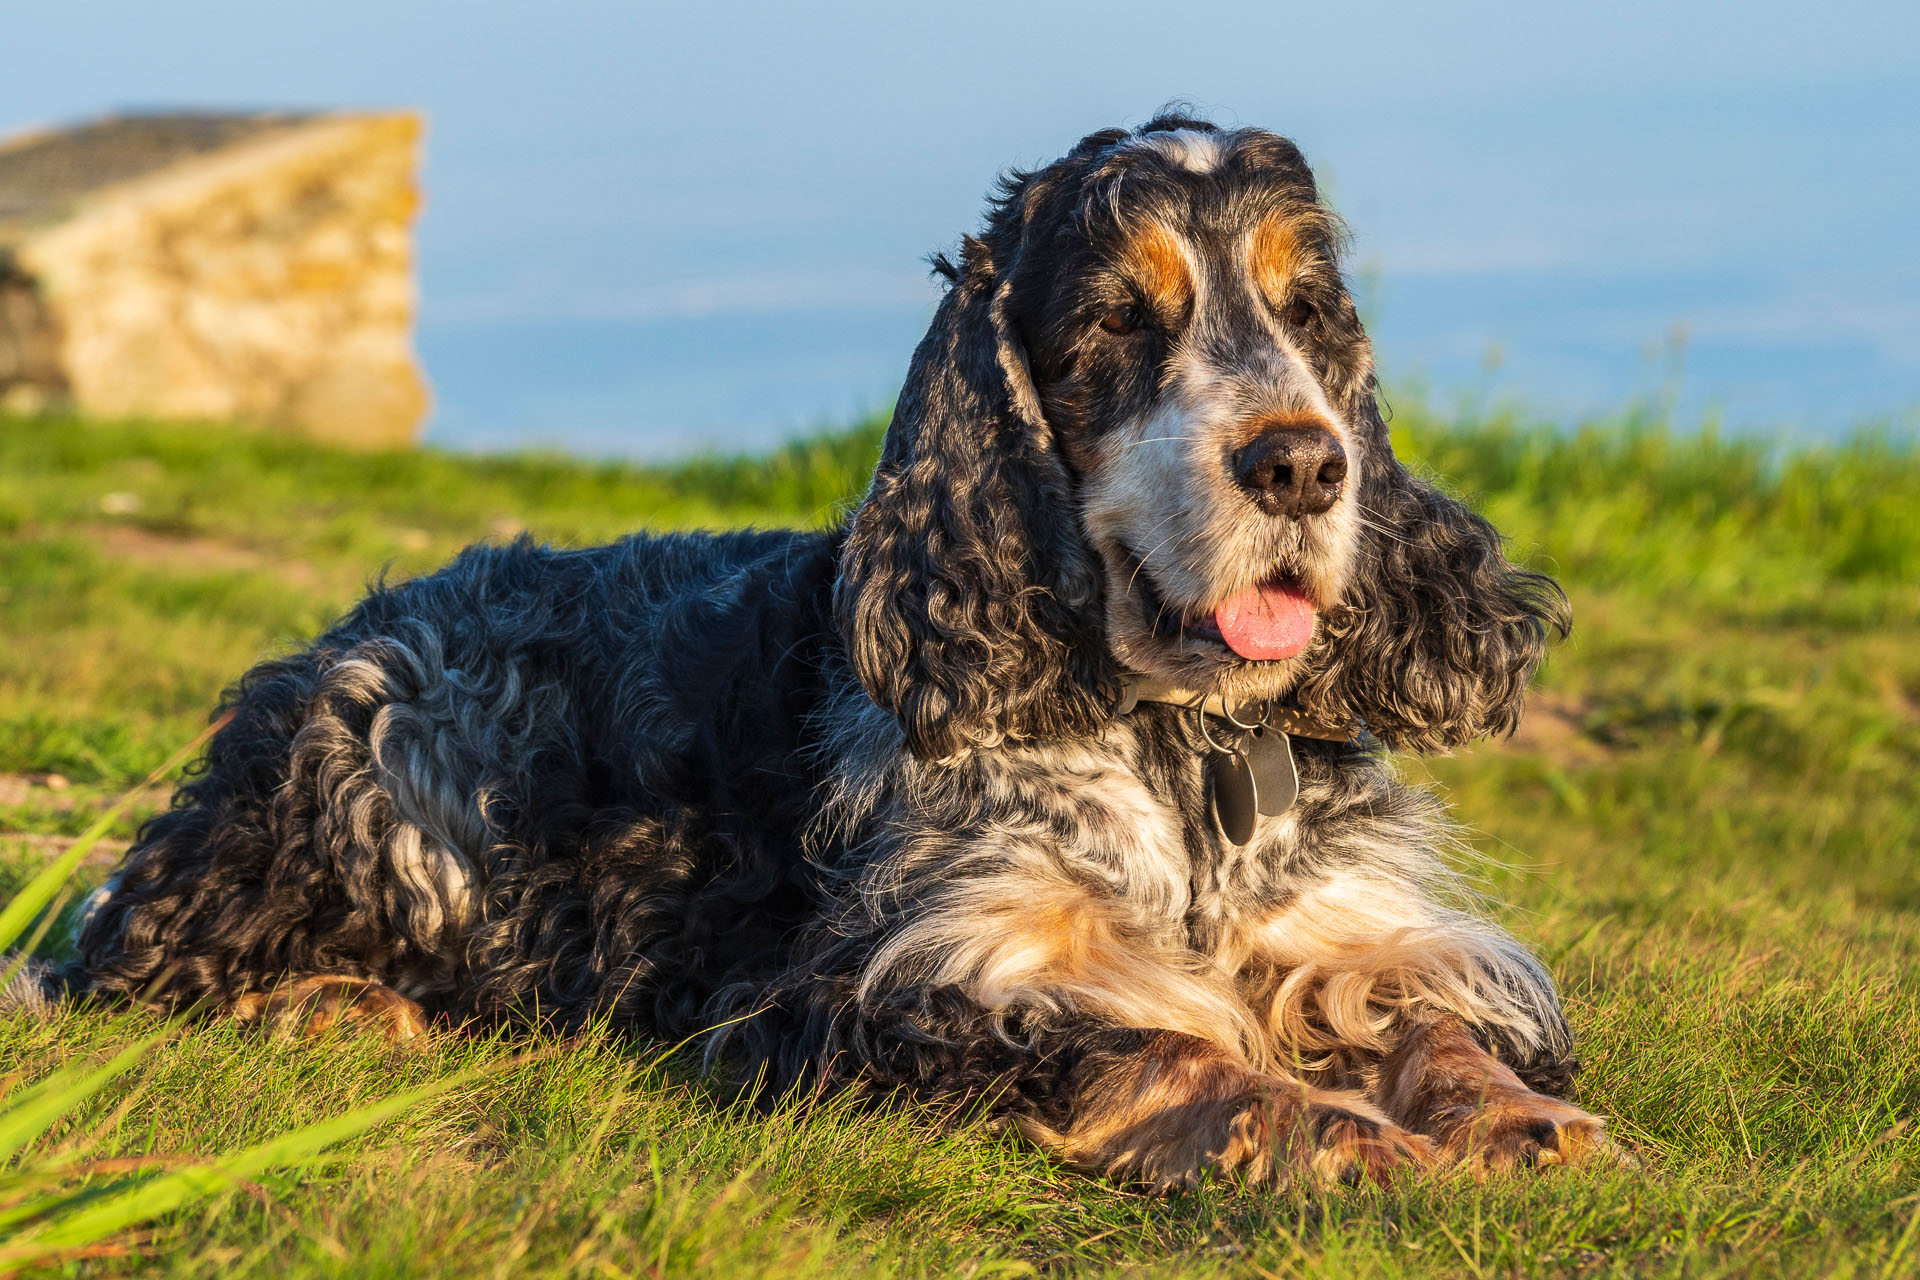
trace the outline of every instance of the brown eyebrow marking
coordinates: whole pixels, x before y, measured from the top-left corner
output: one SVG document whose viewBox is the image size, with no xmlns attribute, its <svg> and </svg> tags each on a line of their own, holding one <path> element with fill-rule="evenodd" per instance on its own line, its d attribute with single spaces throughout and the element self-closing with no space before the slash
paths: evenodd
<svg viewBox="0 0 1920 1280">
<path fill-rule="evenodd" d="M 1314 258 L 1290 219 L 1285 214 L 1273 214 L 1257 225 L 1251 238 L 1249 253 L 1249 268 L 1256 283 L 1266 297 L 1277 302 L 1288 294 L 1294 280 L 1306 270 Z"/>
<path fill-rule="evenodd" d="M 1171 309 L 1181 308 L 1191 296 L 1193 287 L 1187 255 L 1176 235 L 1159 222 L 1148 222 L 1124 244 L 1120 257 L 1121 261 L 1152 299 Z"/>
</svg>

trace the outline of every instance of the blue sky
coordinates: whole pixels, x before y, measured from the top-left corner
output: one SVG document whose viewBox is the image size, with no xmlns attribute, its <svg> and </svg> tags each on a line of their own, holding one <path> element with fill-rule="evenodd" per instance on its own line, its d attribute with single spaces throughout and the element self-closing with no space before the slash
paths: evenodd
<svg viewBox="0 0 1920 1280">
<path fill-rule="evenodd" d="M 463 446 L 532 444 L 641 455 L 756 444 L 887 402 L 934 298 L 922 260 L 971 227 L 997 170 L 1049 159 L 1092 128 L 1141 120 L 1169 98 L 1295 137 L 1356 233 L 1355 273 L 1389 379 L 1425 385 L 1438 400 L 1511 396 L 1559 417 L 1606 410 L 1659 385 L 1673 334 L 1685 333 L 1682 414 L 1719 410 L 1740 429 L 1828 432 L 1920 406 L 1920 6 L 1856 0 L 1819 9 L 1770 3 L 1456 4 L 1136 4 L 798 5 L 460 4 L 9 3 L 0 129 L 146 106 L 415 106 L 429 114 L 420 343 L 437 396 L 430 438 Z"/>
</svg>

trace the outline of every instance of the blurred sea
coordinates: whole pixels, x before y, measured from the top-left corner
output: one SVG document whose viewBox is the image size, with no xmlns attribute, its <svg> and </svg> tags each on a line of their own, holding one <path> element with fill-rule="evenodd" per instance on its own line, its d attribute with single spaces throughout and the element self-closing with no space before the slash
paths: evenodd
<svg viewBox="0 0 1920 1280">
<path fill-rule="evenodd" d="M 1634 0 L 1589 8 L 1488 0 L 1439 7 L 1398 0 L 1314 7 L 1222 0 L 1195 22 L 1137 0 L 1046 6 L 979 0 L 962 19 L 940 8 L 853 0 L 827 9 L 748 3 L 676 7 L 568 0 L 535 10 L 494 0 L 447 8 L 345 0 L 319 8 L 101 0 L 99 4 L 15 6 L 8 41 L 22 51 L 0 81 L 0 130 L 144 106 L 416 106 L 428 114 L 419 342 L 436 397 L 428 438 L 455 447 L 531 446 L 638 456 L 753 447 L 887 404 L 935 298 L 922 261 L 972 228 L 997 171 L 1055 157 L 1085 131 L 1140 120 L 1179 96 L 1223 122 L 1265 125 L 1299 140 L 1355 234 L 1354 276 L 1389 385 L 1417 389 L 1440 407 L 1514 400 L 1556 420 L 1608 414 L 1666 389 L 1683 424 L 1711 417 L 1738 431 L 1833 433 L 1920 407 L 1920 5 L 1843 0 L 1814 11 L 1779 0 Z"/>
</svg>

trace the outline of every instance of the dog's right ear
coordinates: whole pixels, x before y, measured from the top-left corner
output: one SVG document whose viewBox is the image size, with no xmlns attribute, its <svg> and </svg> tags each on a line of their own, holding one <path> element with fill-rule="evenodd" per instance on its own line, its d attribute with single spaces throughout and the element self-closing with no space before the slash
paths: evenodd
<svg viewBox="0 0 1920 1280">
<path fill-rule="evenodd" d="M 1077 529 L 1070 477 L 1057 452 L 1030 380 L 1024 350 L 1005 313 L 1010 280 L 985 242 L 968 238 L 948 292 L 912 361 L 870 490 L 851 523 L 835 589 L 835 611 L 855 671 L 872 700 L 896 715 L 916 756 L 946 761 L 1007 741 L 1092 733 L 1110 717 L 1118 682 L 1102 641 L 1099 568 Z"/>
<path fill-rule="evenodd" d="M 1333 722 L 1359 721 L 1390 747 L 1427 752 L 1443 751 L 1485 735 L 1506 735 L 1517 725 L 1532 676 L 1555 636 L 1564 638 L 1570 626 L 1565 595 L 1552 579 L 1509 562 L 1500 533 L 1467 505 L 1411 474 L 1394 455 L 1369 374 L 1355 394 L 1348 418 L 1362 430 L 1366 443 L 1358 496 L 1367 517 L 1361 564 L 1345 599 L 1325 616 L 1325 644 L 1338 657 L 1296 686 L 1295 698 Z"/>
</svg>

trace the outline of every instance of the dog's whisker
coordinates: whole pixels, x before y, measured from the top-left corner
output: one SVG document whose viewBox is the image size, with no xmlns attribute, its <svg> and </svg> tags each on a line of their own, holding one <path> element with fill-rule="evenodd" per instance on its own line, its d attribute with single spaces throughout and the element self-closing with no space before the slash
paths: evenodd
<svg viewBox="0 0 1920 1280">
<path fill-rule="evenodd" d="M 1384 523 L 1385 517 L 1364 504 L 1356 500 L 1355 505 L 1357 511 L 1363 513 L 1357 520 L 1362 526 L 1402 545 L 1412 545 L 1410 541 Z"/>
<path fill-rule="evenodd" d="M 1130 576 L 1127 586 L 1130 592 L 1133 588 L 1139 575 L 1145 568 L 1150 557 L 1184 534 L 1181 530 L 1177 530 L 1158 543 L 1148 552 L 1138 557 L 1133 572 Z M 1163 519 L 1148 532 L 1155 531 L 1167 521 Z"/>
</svg>

